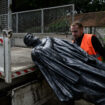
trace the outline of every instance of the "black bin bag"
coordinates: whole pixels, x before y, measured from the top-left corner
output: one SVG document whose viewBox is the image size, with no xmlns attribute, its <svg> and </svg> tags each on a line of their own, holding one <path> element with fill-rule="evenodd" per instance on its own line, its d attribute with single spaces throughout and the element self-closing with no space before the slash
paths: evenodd
<svg viewBox="0 0 105 105">
<path fill-rule="evenodd" d="M 95 104 L 100 105 L 105 105 L 105 64 L 98 60 L 94 57 L 89 55 L 78 46 L 67 41 L 61 39 L 48 37 L 40 39 L 36 37 L 35 37 L 31 34 L 27 34 L 24 38 L 24 42 L 27 46 L 32 47 L 33 47 L 32 52 L 32 59 L 36 65 L 37 65 L 49 84 L 59 99 L 61 101 L 65 101 L 81 99 L 82 98 L 87 100 Z"/>
</svg>

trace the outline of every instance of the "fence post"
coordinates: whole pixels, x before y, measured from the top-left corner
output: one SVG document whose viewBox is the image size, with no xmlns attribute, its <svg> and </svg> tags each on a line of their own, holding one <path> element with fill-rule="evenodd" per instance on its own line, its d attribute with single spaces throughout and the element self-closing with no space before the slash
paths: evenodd
<svg viewBox="0 0 105 105">
<path fill-rule="evenodd" d="M 12 0 L 8 0 L 8 29 L 12 29 L 12 11 L 11 10 Z"/>
<path fill-rule="evenodd" d="M 72 4 L 73 8 L 72 12 L 73 10 L 72 14 L 73 12 L 72 18 L 72 22 L 74 22 L 74 14 L 75 8 L 74 4 Z"/>
<path fill-rule="evenodd" d="M 41 12 L 41 33 L 44 33 L 44 9 L 42 9 Z"/>
</svg>

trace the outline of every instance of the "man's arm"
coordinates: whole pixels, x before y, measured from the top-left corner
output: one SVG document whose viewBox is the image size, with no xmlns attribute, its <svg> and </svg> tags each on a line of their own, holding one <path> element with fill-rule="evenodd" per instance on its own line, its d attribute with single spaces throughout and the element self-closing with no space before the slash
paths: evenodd
<svg viewBox="0 0 105 105">
<path fill-rule="evenodd" d="M 103 48 L 100 42 L 96 36 L 92 36 L 92 44 L 96 52 L 98 52 L 105 60 L 105 48 Z"/>
</svg>

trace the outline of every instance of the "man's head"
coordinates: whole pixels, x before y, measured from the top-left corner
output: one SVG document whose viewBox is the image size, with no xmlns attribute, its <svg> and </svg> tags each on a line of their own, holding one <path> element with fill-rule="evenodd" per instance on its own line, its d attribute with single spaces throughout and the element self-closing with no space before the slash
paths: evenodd
<svg viewBox="0 0 105 105">
<path fill-rule="evenodd" d="M 81 35 L 82 37 L 83 31 L 83 25 L 82 24 L 78 22 L 73 22 L 75 23 L 72 23 L 70 28 L 74 39 L 76 39 L 80 37 Z"/>
</svg>

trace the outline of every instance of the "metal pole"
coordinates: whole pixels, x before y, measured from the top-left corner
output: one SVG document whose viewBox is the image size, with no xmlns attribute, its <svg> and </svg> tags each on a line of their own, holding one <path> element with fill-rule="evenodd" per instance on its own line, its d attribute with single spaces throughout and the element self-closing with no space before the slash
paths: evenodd
<svg viewBox="0 0 105 105">
<path fill-rule="evenodd" d="M 12 13 L 11 8 L 12 4 L 12 0 L 8 0 L 8 29 L 12 29 Z"/>
<path fill-rule="evenodd" d="M 4 52 L 5 56 L 4 54 L 5 66 L 5 79 L 6 83 L 11 83 L 12 82 L 11 73 L 11 40 L 9 38 L 9 30 L 12 30 L 12 13 L 11 8 L 12 4 L 12 0 L 8 0 L 8 30 L 7 31 L 3 30 L 6 32 L 6 36 L 4 36 L 5 43 L 4 46 Z"/>
<path fill-rule="evenodd" d="M 42 8 L 41 13 L 41 33 L 44 33 L 44 10 Z"/>
<path fill-rule="evenodd" d="M 72 22 L 74 22 L 74 15 L 75 7 L 73 3 L 72 7 L 73 6 L 72 12 L 73 10 L 72 15 L 73 13 L 72 18 Z"/>
<path fill-rule="evenodd" d="M 5 82 L 7 83 L 11 83 L 12 82 L 11 73 L 11 55 L 10 57 L 11 53 L 10 49 L 11 49 L 10 43 L 10 39 L 5 37 L 4 39 L 5 41 L 4 49 L 5 51 L 4 50 L 5 56 L 4 54 L 5 58 L 4 61 L 5 59 Z"/>
</svg>

